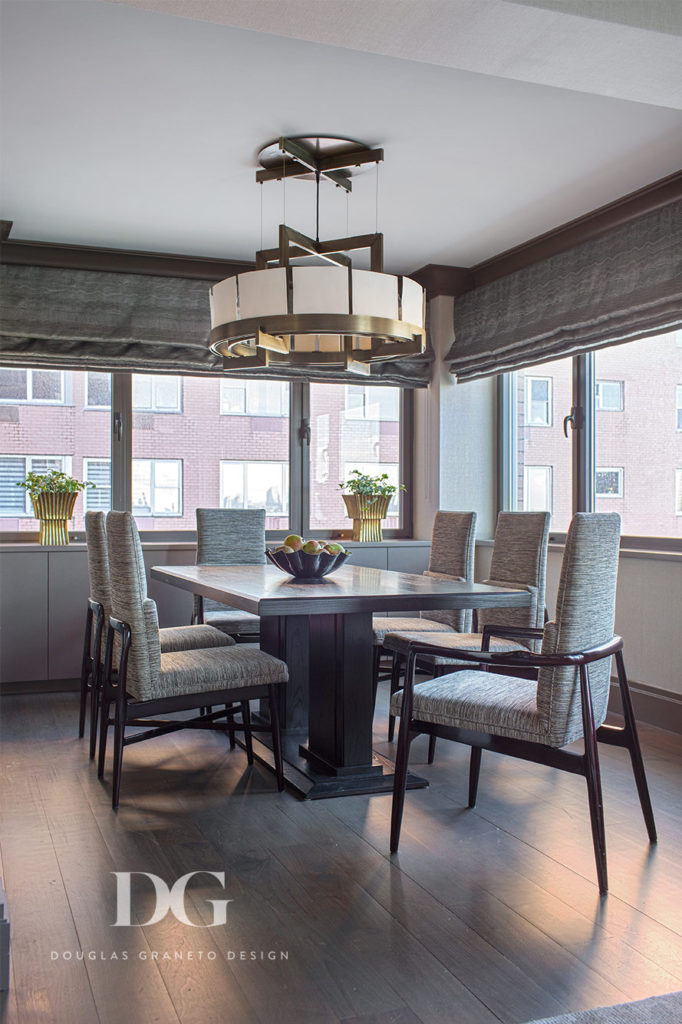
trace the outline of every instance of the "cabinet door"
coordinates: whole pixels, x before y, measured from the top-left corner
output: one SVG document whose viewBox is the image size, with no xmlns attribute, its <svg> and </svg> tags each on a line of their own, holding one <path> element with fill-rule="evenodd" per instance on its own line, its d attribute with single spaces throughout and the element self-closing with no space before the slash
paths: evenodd
<svg viewBox="0 0 682 1024">
<path fill-rule="evenodd" d="M 87 550 L 72 548 L 68 551 L 49 551 L 49 572 L 48 591 L 49 623 L 48 676 L 49 680 L 75 679 L 80 678 L 83 639 L 89 590 Z"/>
<path fill-rule="evenodd" d="M 48 562 L 47 553 L 38 550 L 34 552 L 0 552 L 0 682 L 24 682 L 41 681 L 47 679 L 48 661 L 48 613 L 47 594 Z"/>
</svg>

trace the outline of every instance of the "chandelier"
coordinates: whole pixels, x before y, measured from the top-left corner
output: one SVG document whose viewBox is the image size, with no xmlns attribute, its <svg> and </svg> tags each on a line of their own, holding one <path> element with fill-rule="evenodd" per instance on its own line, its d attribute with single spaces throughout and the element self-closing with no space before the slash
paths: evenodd
<svg viewBox="0 0 682 1024">
<path fill-rule="evenodd" d="M 380 232 L 326 240 L 319 240 L 319 199 L 321 179 L 327 179 L 350 194 L 355 169 L 383 161 L 383 152 L 349 140 L 307 136 L 281 139 L 264 147 L 259 156 L 262 167 L 256 174 L 257 182 L 294 178 L 314 179 L 317 191 L 317 235 L 314 239 L 282 223 L 279 227 L 278 247 L 256 252 L 256 269 L 227 278 L 210 289 L 211 327 L 210 350 L 223 357 L 224 370 L 235 371 L 271 366 L 344 370 L 367 376 L 374 365 L 422 353 L 425 342 L 424 288 L 408 277 L 383 273 L 383 236 Z M 353 268 L 350 252 L 368 249 L 370 270 Z"/>
</svg>

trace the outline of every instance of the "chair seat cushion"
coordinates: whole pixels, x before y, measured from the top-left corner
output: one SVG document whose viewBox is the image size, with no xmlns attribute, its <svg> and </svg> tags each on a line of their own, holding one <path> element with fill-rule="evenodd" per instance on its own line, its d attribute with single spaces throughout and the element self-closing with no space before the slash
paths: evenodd
<svg viewBox="0 0 682 1024">
<path fill-rule="evenodd" d="M 374 641 L 375 645 L 382 644 L 387 634 L 401 631 L 422 632 L 438 632 L 451 633 L 451 625 L 423 618 L 413 617 L 386 617 L 374 616 L 372 621 Z"/>
<path fill-rule="evenodd" d="M 537 742 L 550 745 L 547 718 L 538 711 L 536 699 L 537 683 L 531 680 L 475 670 L 463 670 L 418 684 L 414 688 L 413 718 L 446 726 Z M 391 714 L 400 716 L 403 691 L 399 690 L 391 698 Z"/>
<path fill-rule="evenodd" d="M 161 654 L 161 671 L 150 692 L 145 692 L 140 698 L 146 700 L 173 696 L 222 690 L 247 686 L 260 686 L 285 682 L 289 678 L 286 664 L 270 655 L 245 645 L 231 645 L 227 647 L 219 647 Z"/>
<path fill-rule="evenodd" d="M 212 626 L 199 624 L 163 628 L 159 630 L 159 640 L 162 653 L 174 652 L 208 648 L 215 648 L 235 645 L 233 639 Z"/>
<path fill-rule="evenodd" d="M 233 610 L 224 609 L 220 610 L 209 610 L 204 612 L 204 622 L 227 634 L 258 634 L 260 629 L 260 620 L 259 616 L 237 609 Z"/>
<path fill-rule="evenodd" d="M 386 649 L 397 653 L 406 656 L 410 643 L 418 641 L 446 648 L 454 648 L 466 651 L 481 651 L 482 634 L 478 633 L 435 632 L 429 633 L 409 631 L 390 633 L 384 638 L 383 645 Z M 490 651 L 505 652 L 517 650 L 528 650 L 525 646 L 512 640 L 490 637 Z M 458 662 L 454 656 L 425 655 L 420 657 L 420 661 L 424 661 L 437 666 L 449 665 L 457 663 L 468 664 L 463 662 Z"/>
</svg>

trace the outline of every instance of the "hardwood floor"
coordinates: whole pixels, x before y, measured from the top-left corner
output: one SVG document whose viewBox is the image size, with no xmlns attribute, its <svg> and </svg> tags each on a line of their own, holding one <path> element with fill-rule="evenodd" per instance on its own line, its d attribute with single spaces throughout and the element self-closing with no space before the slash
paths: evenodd
<svg viewBox="0 0 682 1024">
<path fill-rule="evenodd" d="M 414 743 L 412 762 L 432 782 L 428 789 L 407 793 L 400 853 L 388 858 L 390 795 L 305 802 L 275 790 L 274 777 L 214 733 L 180 732 L 125 749 L 121 809 L 110 811 L 110 772 L 102 786 L 87 758 L 87 740 L 76 740 L 77 694 L 6 696 L 2 708 L 0 873 L 4 876 L 12 925 L 12 989 L 0 1002 L 7 1022 L 73 1024 L 260 1022 L 267 1024 L 413 1024 L 417 1022 L 505 1024 L 682 989 L 682 901 L 679 852 L 682 847 L 681 737 L 642 726 L 641 737 L 659 832 L 659 846 L 649 847 L 626 751 L 601 747 L 611 894 L 599 901 L 583 779 L 484 753 L 477 808 L 467 811 L 468 749 L 439 741 L 435 765 L 427 767 L 425 737 Z M 226 872 L 225 892 L 210 876 L 199 876 L 187 887 L 187 913 L 196 924 L 212 922 L 210 899 L 229 898 L 226 926 L 193 929 L 170 914 L 156 924 L 112 928 L 116 913 L 114 870 L 152 872 L 170 883 L 188 871 Z M 155 907 L 152 884 L 141 879 L 133 887 L 133 920 L 148 921 Z M 375 728 L 376 749 L 390 757 L 395 748 L 386 742 L 387 684 L 382 684 Z"/>
</svg>

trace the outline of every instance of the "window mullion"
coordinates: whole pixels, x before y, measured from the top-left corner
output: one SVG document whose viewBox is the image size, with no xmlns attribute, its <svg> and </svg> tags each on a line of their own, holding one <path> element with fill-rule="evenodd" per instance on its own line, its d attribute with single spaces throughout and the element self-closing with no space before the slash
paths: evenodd
<svg viewBox="0 0 682 1024">
<path fill-rule="evenodd" d="M 131 511 L 132 507 L 132 375 L 128 373 L 114 373 L 112 377 L 111 428 L 111 461 L 112 509 L 123 511 Z"/>
<path fill-rule="evenodd" d="M 594 356 L 592 352 L 574 357 L 573 363 L 573 398 L 574 414 L 572 438 L 573 513 L 594 511 L 595 503 L 594 442 Z"/>
<path fill-rule="evenodd" d="M 310 415 L 309 384 L 305 383 L 291 383 L 290 389 L 289 447 L 290 457 L 289 531 L 304 536 L 309 529 L 309 482 L 310 478 L 309 465 L 309 435 L 305 438 L 300 430 L 304 420 L 309 423 Z"/>
</svg>

